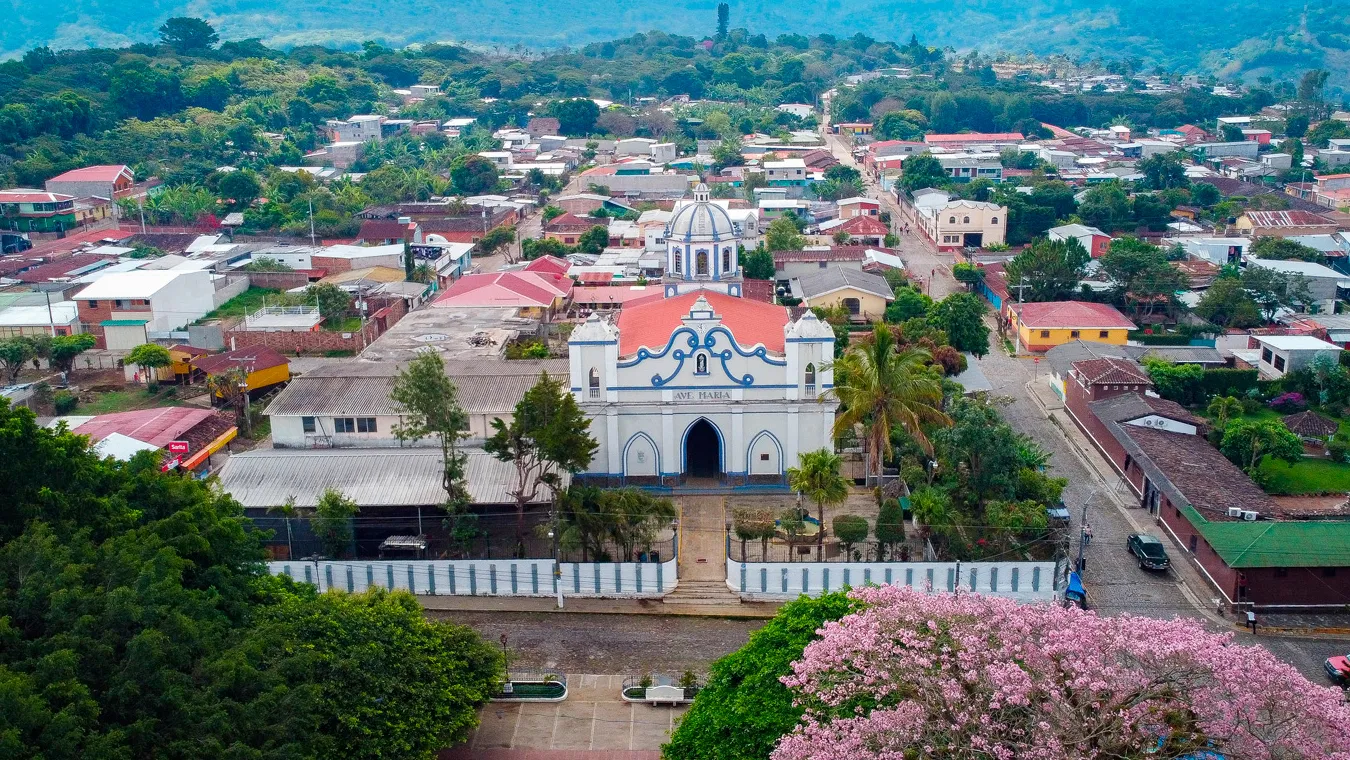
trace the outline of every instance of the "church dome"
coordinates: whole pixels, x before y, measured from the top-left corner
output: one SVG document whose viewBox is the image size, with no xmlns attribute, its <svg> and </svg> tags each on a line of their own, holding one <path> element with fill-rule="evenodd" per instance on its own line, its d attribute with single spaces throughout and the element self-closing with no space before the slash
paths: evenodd
<svg viewBox="0 0 1350 760">
<path fill-rule="evenodd" d="M 665 236 L 668 241 L 679 242 L 717 242 L 737 238 L 735 226 L 727 210 L 720 205 L 711 202 L 709 189 L 706 184 L 701 183 L 694 189 L 694 202 L 683 206 L 676 211 L 667 226 Z"/>
</svg>

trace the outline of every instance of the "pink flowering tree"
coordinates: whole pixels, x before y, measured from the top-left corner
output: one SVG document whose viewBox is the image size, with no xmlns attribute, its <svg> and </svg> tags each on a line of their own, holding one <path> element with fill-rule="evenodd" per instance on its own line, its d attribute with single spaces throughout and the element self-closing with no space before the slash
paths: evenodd
<svg viewBox="0 0 1350 760">
<path fill-rule="evenodd" d="M 972 594 L 923 594 L 905 587 L 863 588 L 852 593 L 863 609 L 826 625 L 783 681 L 805 710 L 801 723 L 778 743 L 772 760 L 836 760 L 932 758 L 1059 760 L 1086 758 L 1177 758 L 1209 750 L 1232 760 L 1350 760 L 1350 713 L 1337 689 L 1315 685 L 1261 648 L 1234 645 L 1229 634 L 1208 633 L 1195 622 L 1126 616 L 1104 617 L 1074 608 L 1020 603 Z"/>
</svg>

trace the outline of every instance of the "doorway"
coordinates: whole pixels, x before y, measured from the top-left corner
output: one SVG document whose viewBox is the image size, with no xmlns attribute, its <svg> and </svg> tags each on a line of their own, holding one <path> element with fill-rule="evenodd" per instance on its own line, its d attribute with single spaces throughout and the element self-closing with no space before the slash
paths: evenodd
<svg viewBox="0 0 1350 760">
<path fill-rule="evenodd" d="M 685 474 L 690 477 L 718 477 L 721 473 L 722 450 L 720 438 L 716 428 L 705 418 L 701 418 L 688 428 L 685 438 Z"/>
</svg>

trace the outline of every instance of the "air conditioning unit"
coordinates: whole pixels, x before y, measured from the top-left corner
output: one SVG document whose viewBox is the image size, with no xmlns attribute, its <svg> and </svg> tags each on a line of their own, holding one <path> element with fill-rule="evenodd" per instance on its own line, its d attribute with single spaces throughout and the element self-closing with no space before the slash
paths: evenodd
<svg viewBox="0 0 1350 760">
<path fill-rule="evenodd" d="M 1243 520 L 1248 521 L 1253 521 L 1257 520 L 1258 513 L 1254 511 L 1242 511 L 1241 516 Z"/>
<path fill-rule="evenodd" d="M 1231 507 L 1227 509 L 1227 516 L 1231 518 L 1240 518 L 1244 510 L 1240 508 L 1235 507 Z"/>
</svg>

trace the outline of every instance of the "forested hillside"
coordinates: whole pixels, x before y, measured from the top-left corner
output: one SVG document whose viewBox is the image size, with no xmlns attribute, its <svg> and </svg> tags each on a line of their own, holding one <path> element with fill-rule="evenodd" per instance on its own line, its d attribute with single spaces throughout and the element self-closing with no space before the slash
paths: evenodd
<svg viewBox="0 0 1350 760">
<path fill-rule="evenodd" d="M 1332 70 L 1331 91 L 1350 90 L 1350 18 L 1343 3 L 1304 3 L 1291 0 L 1197 0 L 1187 3 L 1165 3 L 1154 0 L 1031 0 L 1021 3 L 975 0 L 954 4 L 929 0 L 823 0 L 744 0 L 732 4 L 732 24 L 769 35 L 809 32 L 851 36 L 859 31 L 882 40 L 902 41 L 915 33 L 936 46 L 1016 53 L 1067 54 L 1080 59 L 1136 60 L 1145 67 L 1246 76 L 1249 80 L 1302 68 L 1320 67 Z M 443 3 L 432 0 L 393 0 L 376 5 L 339 0 L 317 3 L 269 0 L 220 0 L 204 6 L 180 0 L 75 0 L 60 4 L 17 3 L 0 31 L 0 55 L 13 55 L 42 44 L 56 47 L 117 46 L 154 40 L 156 27 L 170 16 L 207 13 L 226 39 L 258 38 L 274 46 L 313 44 L 354 47 L 371 38 L 393 46 L 414 42 L 453 41 L 485 46 L 553 49 L 655 30 L 684 35 L 710 35 L 716 20 L 713 0 L 681 0 L 665 3 L 615 3 L 596 0 L 556 0 L 545 5 L 531 0 L 486 0 L 474 3 Z"/>
</svg>

